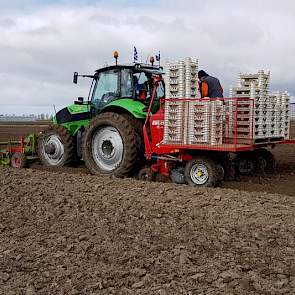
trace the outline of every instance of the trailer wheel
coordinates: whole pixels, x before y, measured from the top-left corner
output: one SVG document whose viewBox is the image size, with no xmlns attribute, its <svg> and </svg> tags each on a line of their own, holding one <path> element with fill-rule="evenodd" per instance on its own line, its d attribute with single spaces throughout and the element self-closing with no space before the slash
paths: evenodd
<svg viewBox="0 0 295 295">
<path fill-rule="evenodd" d="M 11 166 L 14 168 L 16 168 L 20 169 L 25 167 L 27 162 L 27 160 L 25 154 L 17 152 L 13 154 L 11 158 Z"/>
<path fill-rule="evenodd" d="M 253 153 L 249 152 L 245 153 L 238 154 L 235 160 L 236 164 L 237 162 L 237 167 L 239 174 L 249 176 L 254 175 L 256 168 L 255 158 Z"/>
<path fill-rule="evenodd" d="M 44 165 L 49 166 L 61 167 L 70 163 L 74 160 L 74 145 L 73 138 L 68 131 L 68 130 L 58 125 L 52 125 L 46 130 L 42 132 L 38 139 L 38 154 L 41 161 Z"/>
<path fill-rule="evenodd" d="M 146 168 L 142 168 L 139 172 L 138 176 L 138 180 L 147 181 L 154 181 L 155 179 L 155 173 L 148 167 L 144 167 Z"/>
<path fill-rule="evenodd" d="M 185 168 L 185 178 L 187 183 L 192 186 L 215 187 L 220 180 L 221 177 L 220 168 L 214 161 L 206 157 L 197 157 L 192 160 L 188 162 Z"/>
<path fill-rule="evenodd" d="M 254 151 L 255 154 L 257 159 L 257 163 L 259 166 L 259 170 L 264 172 L 267 173 L 274 173 L 276 170 L 276 163 L 274 155 L 268 150 L 263 148 L 262 149 L 258 149 Z"/>
<path fill-rule="evenodd" d="M 223 164 L 217 164 L 217 171 L 218 177 L 218 181 L 221 182 L 224 180 L 225 174 L 225 170 L 223 166 L 221 165 Z"/>
</svg>

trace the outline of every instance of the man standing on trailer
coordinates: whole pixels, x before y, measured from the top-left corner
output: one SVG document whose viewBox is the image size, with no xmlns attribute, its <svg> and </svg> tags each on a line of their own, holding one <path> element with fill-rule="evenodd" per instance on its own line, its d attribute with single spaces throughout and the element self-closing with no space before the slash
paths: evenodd
<svg viewBox="0 0 295 295">
<path fill-rule="evenodd" d="M 199 88 L 201 93 L 201 97 L 204 98 L 204 97 L 215 98 L 223 98 L 223 89 L 218 79 L 207 74 L 204 70 L 200 70 L 198 73 L 199 83 Z"/>
</svg>

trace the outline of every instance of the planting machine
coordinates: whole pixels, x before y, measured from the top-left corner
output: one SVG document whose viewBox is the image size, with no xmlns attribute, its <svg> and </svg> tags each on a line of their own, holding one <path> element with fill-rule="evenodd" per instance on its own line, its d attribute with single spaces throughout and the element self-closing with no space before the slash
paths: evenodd
<svg viewBox="0 0 295 295">
<path fill-rule="evenodd" d="M 278 144 L 295 144 L 295 140 L 286 140 L 280 136 L 258 140 L 254 136 L 254 101 L 246 98 L 195 99 L 161 99 L 160 108 L 156 113 L 150 114 L 153 101 L 152 97 L 143 129 L 145 148 L 145 155 L 148 165 L 139 172 L 139 178 L 153 180 L 155 175 L 159 173 L 171 178 L 174 183 L 187 183 L 194 186 L 215 186 L 226 176 L 233 176 L 238 173 L 245 174 L 271 172 L 275 171 L 275 161 L 272 154 L 266 147 L 273 147 Z M 155 90 L 162 77 L 155 77 Z"/>
<path fill-rule="evenodd" d="M 255 138 L 255 102 L 248 98 L 201 99 L 188 97 L 167 98 L 167 84 L 165 93 L 165 84 L 163 80 L 163 68 L 145 64 L 117 65 L 118 55 L 115 51 L 116 64 L 98 70 L 92 75 L 80 75 L 75 71 L 73 82 L 76 84 L 79 76 L 91 78 L 92 82 L 87 100 L 81 97 L 73 104 L 59 111 L 55 116 L 51 125 L 38 138 L 38 154 L 41 161 L 48 166 L 62 166 L 83 159 L 89 170 L 94 174 L 124 177 L 137 175 L 138 178 L 152 180 L 157 173 L 169 177 L 176 183 L 186 183 L 196 186 L 215 186 L 227 175 L 232 175 L 236 171 L 243 173 L 251 173 L 255 171 L 273 171 L 275 162 L 271 152 L 265 147 L 272 147 L 278 144 L 295 143 L 279 135 L 261 141 Z M 10 156 L 14 150 L 9 150 Z"/>
</svg>

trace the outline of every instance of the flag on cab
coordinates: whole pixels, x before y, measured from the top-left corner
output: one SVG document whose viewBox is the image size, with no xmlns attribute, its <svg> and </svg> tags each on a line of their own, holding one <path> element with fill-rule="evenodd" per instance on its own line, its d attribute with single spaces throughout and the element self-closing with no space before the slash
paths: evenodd
<svg viewBox="0 0 295 295">
<path fill-rule="evenodd" d="M 160 50 L 157 56 L 156 54 L 156 61 L 160 61 Z"/>
<path fill-rule="evenodd" d="M 134 45 L 134 61 L 135 63 L 138 59 L 138 53 L 136 48 Z"/>
</svg>

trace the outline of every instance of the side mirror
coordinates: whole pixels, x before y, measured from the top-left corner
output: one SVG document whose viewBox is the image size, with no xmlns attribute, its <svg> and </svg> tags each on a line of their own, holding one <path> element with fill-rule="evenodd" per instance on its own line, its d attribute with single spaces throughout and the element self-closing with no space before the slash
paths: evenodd
<svg viewBox="0 0 295 295">
<path fill-rule="evenodd" d="M 77 84 L 78 78 L 78 72 L 74 72 L 73 83 L 76 84 Z"/>
</svg>

